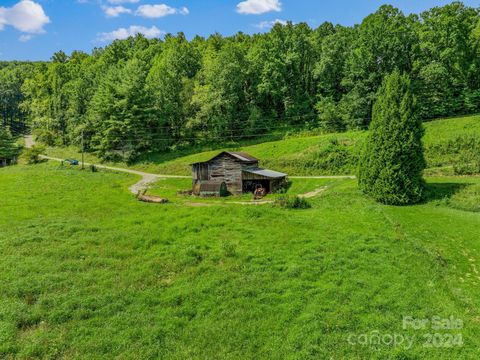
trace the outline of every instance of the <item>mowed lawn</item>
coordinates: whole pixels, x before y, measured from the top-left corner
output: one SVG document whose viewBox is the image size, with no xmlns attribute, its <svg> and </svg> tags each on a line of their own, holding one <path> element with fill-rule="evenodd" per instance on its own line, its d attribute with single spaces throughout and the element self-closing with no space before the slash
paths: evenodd
<svg viewBox="0 0 480 360">
<path fill-rule="evenodd" d="M 269 206 L 230 205 L 206 207 L 189 207 L 177 202 L 162 206 L 140 203 L 126 189 L 138 179 L 129 175 L 104 172 L 94 173 L 59 168 L 54 163 L 0 169 L 0 358 L 97 359 L 478 359 L 480 352 L 480 214 L 450 208 L 448 198 L 468 184 L 479 184 L 480 178 L 453 178 L 431 179 L 431 197 L 425 204 L 408 207 L 381 206 L 361 196 L 354 180 L 339 181 L 311 202 L 313 208 L 306 210 L 286 210 Z M 463 321 L 463 329 L 442 331 L 402 329 L 402 316 L 425 318 L 453 316 Z M 348 343 L 349 337 L 374 333 L 416 337 L 412 348 L 382 344 L 365 345 Z M 464 345 L 447 348 L 425 348 L 425 333 L 462 334 Z"/>
</svg>

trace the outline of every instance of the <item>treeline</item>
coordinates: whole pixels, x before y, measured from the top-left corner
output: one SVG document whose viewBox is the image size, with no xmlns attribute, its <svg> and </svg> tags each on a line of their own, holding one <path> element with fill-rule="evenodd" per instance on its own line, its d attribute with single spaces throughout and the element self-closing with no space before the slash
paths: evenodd
<svg viewBox="0 0 480 360">
<path fill-rule="evenodd" d="M 183 34 L 150 40 L 140 35 L 94 50 L 91 55 L 76 51 L 68 56 L 62 52 L 57 52 L 49 63 L 36 64 L 33 72 L 27 76 L 14 100 L 4 100 L 2 91 L 2 103 L 17 107 L 22 115 L 26 110 L 31 126 L 45 143 L 61 145 L 80 144 L 82 136 L 87 148 L 98 152 L 104 158 L 122 157 L 128 160 L 148 151 L 164 151 L 199 143 L 261 136 L 281 129 L 321 127 L 327 131 L 340 131 L 368 127 L 377 92 L 385 76 L 396 70 L 410 77 L 415 89 L 419 117 L 426 119 L 480 111 L 480 10 L 455 2 L 447 6 L 434 8 L 419 15 L 406 16 L 395 7 L 384 5 L 353 28 L 325 23 L 313 30 L 306 24 L 275 25 L 269 33 L 250 36 L 240 33 L 229 38 L 216 34 L 206 39 L 197 36 L 189 42 Z M 17 67 L 8 66 L 0 69 L 1 78 Z M 6 110 L 4 119 L 16 117 Z"/>
<path fill-rule="evenodd" d="M 21 105 L 24 100 L 24 96 L 22 90 L 22 86 L 26 78 L 32 76 L 35 70 L 35 63 L 13 62 L 0 62 L 0 124 L 3 128 L 7 128 L 14 133 L 20 133 L 26 131 L 27 117 L 27 111 L 23 110 Z"/>
</svg>

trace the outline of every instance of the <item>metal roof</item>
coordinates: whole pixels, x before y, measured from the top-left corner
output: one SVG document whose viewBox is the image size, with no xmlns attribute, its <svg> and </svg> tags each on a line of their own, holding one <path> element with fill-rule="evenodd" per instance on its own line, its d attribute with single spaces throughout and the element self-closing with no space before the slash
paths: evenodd
<svg viewBox="0 0 480 360">
<path fill-rule="evenodd" d="M 284 173 L 279 172 L 267 169 L 255 168 L 252 168 L 248 169 L 243 169 L 243 171 L 254 174 L 270 178 L 280 178 L 287 177 L 288 175 Z"/>
</svg>

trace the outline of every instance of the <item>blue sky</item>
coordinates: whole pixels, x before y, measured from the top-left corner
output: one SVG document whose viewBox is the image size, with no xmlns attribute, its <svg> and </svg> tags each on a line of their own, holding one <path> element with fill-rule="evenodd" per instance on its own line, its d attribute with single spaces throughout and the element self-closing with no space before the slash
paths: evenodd
<svg viewBox="0 0 480 360">
<path fill-rule="evenodd" d="M 331 1 L 317 0 L 0 0 L 0 60 L 47 60 L 55 51 L 62 50 L 69 53 L 73 50 L 82 50 L 90 53 L 92 48 L 106 45 L 115 38 L 121 38 L 140 31 L 150 37 L 182 31 L 190 38 L 197 34 L 207 36 L 215 32 L 225 35 L 231 35 L 239 31 L 250 33 L 265 31 L 276 21 L 308 22 L 313 28 L 325 21 L 347 25 L 358 23 L 367 15 L 375 11 L 381 4 L 388 3 L 394 5 L 406 13 L 419 12 L 435 6 L 440 6 L 452 2 L 439 0 L 340 0 Z M 480 0 L 465 0 L 464 4 L 476 7 L 480 6 Z"/>
</svg>

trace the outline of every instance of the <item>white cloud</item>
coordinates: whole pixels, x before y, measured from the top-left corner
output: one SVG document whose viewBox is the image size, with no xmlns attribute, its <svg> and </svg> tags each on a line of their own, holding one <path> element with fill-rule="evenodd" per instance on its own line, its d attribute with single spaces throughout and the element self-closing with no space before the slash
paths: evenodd
<svg viewBox="0 0 480 360">
<path fill-rule="evenodd" d="M 152 26 L 151 28 L 140 26 L 135 26 L 135 25 L 128 28 L 120 28 L 111 32 L 104 32 L 99 34 L 97 40 L 102 42 L 111 41 L 119 39 L 120 40 L 125 39 L 131 36 L 135 36 L 137 34 L 142 34 L 148 38 L 153 38 L 158 37 L 166 33 L 162 31 L 155 26 Z"/>
<path fill-rule="evenodd" d="M 108 3 L 116 5 L 123 4 L 132 4 L 137 3 L 141 0 L 107 0 Z"/>
<path fill-rule="evenodd" d="M 47 24 L 50 23 L 50 19 L 45 13 L 41 5 L 31 0 L 22 0 L 11 8 L 0 7 L 0 31 L 7 25 L 11 26 L 20 31 L 27 33 L 42 33 L 46 31 L 42 28 Z"/>
<path fill-rule="evenodd" d="M 145 5 L 139 6 L 139 7 L 136 12 L 136 15 L 148 18 L 156 18 L 163 17 L 169 15 L 175 14 L 176 13 L 176 9 L 164 4 L 161 4 L 157 5 Z"/>
<path fill-rule="evenodd" d="M 117 17 L 125 13 L 129 14 L 132 13 L 132 10 L 124 7 L 122 6 L 115 6 L 111 7 L 103 7 L 103 11 L 104 11 L 107 17 Z"/>
<path fill-rule="evenodd" d="M 241 14 L 261 14 L 274 11 L 279 12 L 282 10 L 281 4 L 279 0 L 245 0 L 247 1 L 240 2 L 237 6 L 237 12 Z"/>
<path fill-rule="evenodd" d="M 33 37 L 33 35 L 29 34 L 24 34 L 19 37 L 19 41 L 22 42 L 26 42 L 30 41 Z"/>
<path fill-rule="evenodd" d="M 259 23 L 254 25 L 256 27 L 262 29 L 268 29 L 272 28 L 275 24 L 287 25 L 287 21 L 286 20 L 276 19 L 277 20 L 269 21 L 263 21 Z"/>
<path fill-rule="evenodd" d="M 0 31 L 2 31 L 7 23 L 5 13 L 6 13 L 6 9 L 2 7 L 0 7 Z"/>
<path fill-rule="evenodd" d="M 169 15 L 177 14 L 188 15 L 189 11 L 187 7 L 183 7 L 179 9 L 171 7 L 165 4 L 158 4 L 154 5 L 140 5 L 135 13 L 135 15 L 147 18 L 158 18 L 163 17 Z"/>
</svg>

